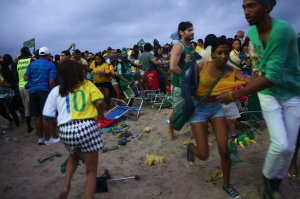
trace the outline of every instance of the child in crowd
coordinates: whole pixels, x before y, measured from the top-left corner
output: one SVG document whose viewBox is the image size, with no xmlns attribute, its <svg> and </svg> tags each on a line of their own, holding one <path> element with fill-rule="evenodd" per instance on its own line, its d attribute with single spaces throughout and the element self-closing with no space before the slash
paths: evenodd
<svg viewBox="0 0 300 199">
<path fill-rule="evenodd" d="M 241 51 L 241 41 L 238 39 L 234 39 L 232 42 L 232 51 L 230 53 L 230 57 L 233 56 L 239 56 Z"/>
</svg>

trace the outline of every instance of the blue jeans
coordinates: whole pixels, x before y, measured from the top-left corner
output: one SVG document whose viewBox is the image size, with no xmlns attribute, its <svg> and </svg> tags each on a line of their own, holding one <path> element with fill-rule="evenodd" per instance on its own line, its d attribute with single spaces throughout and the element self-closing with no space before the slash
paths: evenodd
<svg viewBox="0 0 300 199">
<path fill-rule="evenodd" d="M 197 107 L 196 108 L 193 114 L 190 119 L 190 124 L 200 122 L 207 122 L 212 119 L 218 117 L 226 117 L 225 112 L 221 103 L 215 102 L 211 103 L 202 103 Z M 198 104 L 198 101 L 194 100 L 193 100 L 196 107 L 197 102 Z"/>
</svg>

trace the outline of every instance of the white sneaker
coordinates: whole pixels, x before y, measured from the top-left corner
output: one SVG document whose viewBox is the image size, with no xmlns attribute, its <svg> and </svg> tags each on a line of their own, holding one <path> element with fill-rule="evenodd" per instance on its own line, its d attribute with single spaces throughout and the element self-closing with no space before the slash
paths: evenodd
<svg viewBox="0 0 300 199">
<path fill-rule="evenodd" d="M 47 145 L 51 145 L 59 142 L 60 140 L 60 138 L 56 138 L 56 139 L 51 137 L 49 140 L 50 141 L 45 141 L 46 146 Z"/>
<path fill-rule="evenodd" d="M 41 137 L 38 141 L 38 144 L 41 145 L 43 145 L 45 142 L 45 137 L 42 138 Z"/>
</svg>

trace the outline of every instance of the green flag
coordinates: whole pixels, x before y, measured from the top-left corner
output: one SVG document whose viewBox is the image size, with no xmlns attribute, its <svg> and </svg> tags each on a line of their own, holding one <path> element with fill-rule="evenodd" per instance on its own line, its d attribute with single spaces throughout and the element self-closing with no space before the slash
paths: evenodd
<svg viewBox="0 0 300 199">
<path fill-rule="evenodd" d="M 141 39 L 138 43 L 137 41 L 137 45 L 140 46 L 144 45 L 145 43 L 143 39 Z"/>
<path fill-rule="evenodd" d="M 32 39 L 24 42 L 23 45 L 25 47 L 32 48 L 30 47 L 35 47 L 35 38 Z"/>
</svg>

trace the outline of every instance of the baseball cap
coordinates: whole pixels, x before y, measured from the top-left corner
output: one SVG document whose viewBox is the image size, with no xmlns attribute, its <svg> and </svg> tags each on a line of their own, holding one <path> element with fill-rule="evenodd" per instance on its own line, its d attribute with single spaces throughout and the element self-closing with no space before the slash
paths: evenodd
<svg viewBox="0 0 300 199">
<path fill-rule="evenodd" d="M 41 47 L 39 50 L 39 55 L 43 55 L 41 56 L 46 55 L 50 54 L 49 49 L 46 47 Z"/>
<path fill-rule="evenodd" d="M 126 51 L 122 51 L 120 55 L 121 57 L 126 58 L 128 57 L 128 55 Z"/>
<path fill-rule="evenodd" d="M 244 31 L 240 30 L 236 33 L 238 34 L 245 33 Z"/>
<path fill-rule="evenodd" d="M 117 56 L 116 55 L 112 55 L 111 54 L 110 59 L 111 62 L 117 60 Z"/>
</svg>

